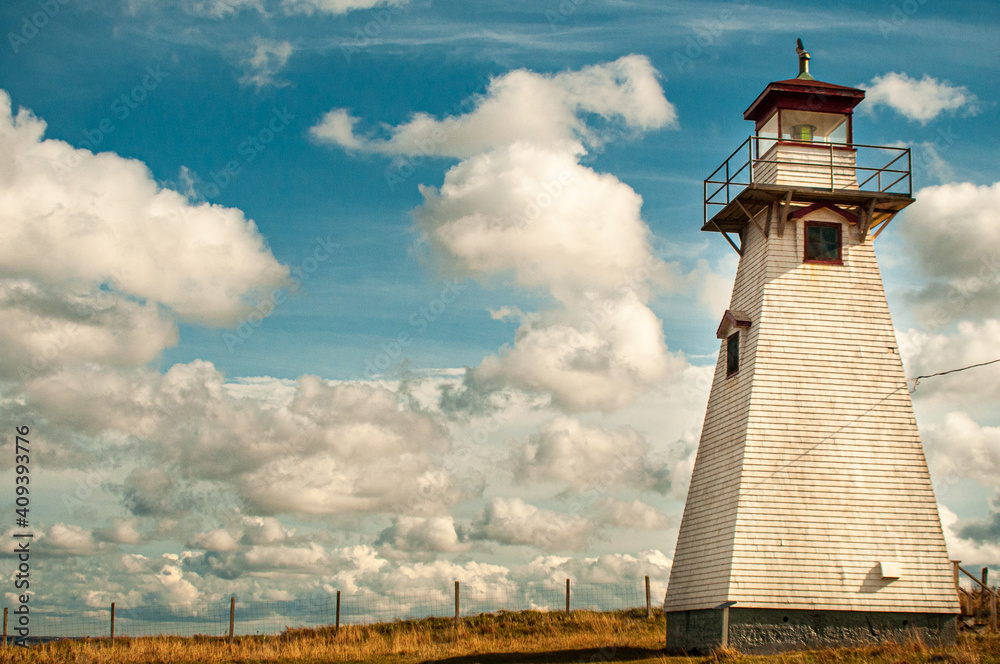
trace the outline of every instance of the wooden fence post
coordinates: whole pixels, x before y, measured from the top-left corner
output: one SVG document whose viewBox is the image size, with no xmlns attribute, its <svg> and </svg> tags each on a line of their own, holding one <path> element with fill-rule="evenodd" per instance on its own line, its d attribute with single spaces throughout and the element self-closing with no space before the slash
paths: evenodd
<svg viewBox="0 0 1000 664">
<path fill-rule="evenodd" d="M 983 587 L 988 587 L 988 571 L 989 571 L 988 567 L 983 567 L 981 571 L 981 583 Z"/>
<path fill-rule="evenodd" d="M 8 608 L 4 606 L 3 615 L 3 646 L 7 648 L 8 626 Z"/>
<path fill-rule="evenodd" d="M 645 593 L 647 613 L 647 619 L 652 619 L 651 593 L 650 584 L 650 578 L 647 574 L 645 577 Z"/>
<path fill-rule="evenodd" d="M 952 560 L 953 569 L 953 573 L 954 587 L 957 594 L 960 590 L 959 580 L 960 578 L 960 560 Z"/>
<path fill-rule="evenodd" d="M 336 615 L 335 632 L 335 636 L 339 635 L 339 631 L 341 611 L 341 592 L 339 589 L 336 594 Z"/>
<path fill-rule="evenodd" d="M 110 636 L 111 644 L 113 645 L 115 637 L 115 625 L 116 605 L 115 601 L 111 603 L 110 618 Z"/>
<path fill-rule="evenodd" d="M 571 593 L 570 580 L 568 577 L 566 580 L 566 604 L 565 611 L 567 616 L 569 616 L 571 612 Z"/>
<path fill-rule="evenodd" d="M 460 583 L 457 579 L 455 582 L 455 603 L 454 624 L 455 634 L 457 638 L 459 625 L 460 613 Z"/>
<path fill-rule="evenodd" d="M 231 596 L 230 608 L 229 625 L 229 635 L 228 640 L 231 645 L 234 641 L 235 610 L 235 596 Z"/>
</svg>

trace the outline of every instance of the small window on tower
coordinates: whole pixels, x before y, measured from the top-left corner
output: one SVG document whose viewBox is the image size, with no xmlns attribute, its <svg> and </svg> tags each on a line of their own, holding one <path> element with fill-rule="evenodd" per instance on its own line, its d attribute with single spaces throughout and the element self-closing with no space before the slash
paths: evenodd
<svg viewBox="0 0 1000 664">
<path fill-rule="evenodd" d="M 735 375 L 739 370 L 740 333 L 738 330 L 727 338 L 727 377 Z"/>
<path fill-rule="evenodd" d="M 805 239 L 804 258 L 805 262 L 829 263 L 838 264 L 842 263 L 842 229 L 840 224 L 836 223 L 812 222 L 806 222 L 804 231 Z"/>
</svg>

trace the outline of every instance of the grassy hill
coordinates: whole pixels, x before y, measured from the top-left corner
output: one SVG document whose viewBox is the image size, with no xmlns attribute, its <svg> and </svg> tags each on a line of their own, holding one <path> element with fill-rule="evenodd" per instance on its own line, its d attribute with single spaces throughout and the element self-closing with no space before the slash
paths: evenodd
<svg viewBox="0 0 1000 664">
<path fill-rule="evenodd" d="M 342 627 L 338 635 L 330 628 L 289 630 L 278 636 L 240 636 L 233 645 L 214 637 L 155 637 L 115 640 L 65 641 L 36 646 L 27 651 L 18 647 L 0 650 L 0 663 L 146 664 L 152 662 L 168 664 L 251 662 L 314 664 L 329 662 L 370 662 L 376 664 L 528 664 L 565 663 L 593 664 L 618 663 L 697 664 L 701 663 L 752 664 L 766 661 L 781 664 L 918 664 L 929 663 L 1000 664 L 1000 636 L 964 634 L 954 648 L 930 648 L 918 643 L 894 644 L 863 648 L 800 652 L 765 658 L 745 656 L 725 650 L 708 657 L 668 658 L 662 655 L 665 625 L 662 612 L 647 621 L 644 610 L 610 612 L 575 611 L 570 615 L 529 611 L 488 614 L 462 619 L 457 635 L 451 619 L 431 619 Z"/>
</svg>

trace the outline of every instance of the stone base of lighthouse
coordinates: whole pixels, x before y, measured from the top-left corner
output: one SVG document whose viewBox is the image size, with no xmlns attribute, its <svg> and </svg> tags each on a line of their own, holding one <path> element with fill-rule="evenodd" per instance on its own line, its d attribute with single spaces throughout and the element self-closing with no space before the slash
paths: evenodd
<svg viewBox="0 0 1000 664">
<path fill-rule="evenodd" d="M 763 609 L 730 607 L 728 619 L 727 647 L 749 654 L 770 654 L 785 651 L 884 643 L 888 641 L 904 642 L 918 639 L 927 645 L 953 645 L 956 640 L 957 626 L 956 615 L 949 614 Z M 723 609 L 698 610 L 666 613 L 666 641 L 668 653 L 708 653 L 722 646 L 725 621 Z"/>
</svg>

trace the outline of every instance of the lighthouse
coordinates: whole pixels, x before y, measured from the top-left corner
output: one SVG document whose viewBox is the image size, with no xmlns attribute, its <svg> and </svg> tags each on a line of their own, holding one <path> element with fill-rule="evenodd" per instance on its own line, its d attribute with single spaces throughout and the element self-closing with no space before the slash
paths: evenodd
<svg viewBox="0 0 1000 664">
<path fill-rule="evenodd" d="M 815 80 L 809 70 L 809 55 L 798 41 L 799 72 L 796 78 L 769 83 L 743 114 L 755 131 L 704 183 L 704 231 L 719 233 L 740 256 L 731 302 L 715 331 L 721 347 L 679 533 L 665 603 L 668 650 L 705 651 L 724 646 L 751 653 L 917 637 L 929 642 L 954 642 L 959 608 L 935 498 L 908 391 L 874 249 L 875 239 L 912 200 L 909 149 L 856 143 L 851 118 L 865 91 Z"/>
</svg>

